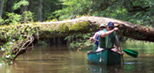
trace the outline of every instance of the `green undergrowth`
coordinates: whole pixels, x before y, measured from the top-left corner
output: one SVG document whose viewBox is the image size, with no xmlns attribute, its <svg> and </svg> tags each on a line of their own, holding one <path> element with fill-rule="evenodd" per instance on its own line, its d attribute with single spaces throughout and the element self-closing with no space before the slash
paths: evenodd
<svg viewBox="0 0 154 73">
<path fill-rule="evenodd" d="M 8 26 L 4 25 L 6 26 L 1 26 L 0 29 L 1 33 L 0 31 L 0 38 L 1 36 L 0 40 L 2 41 L 1 43 L 2 45 L 0 46 L 1 50 L 0 51 L 3 52 L 3 56 L 2 54 L 0 62 L 1 61 L 3 61 L 8 63 L 12 63 L 17 55 L 18 53 L 19 52 L 24 48 L 26 47 L 22 45 L 29 40 L 29 37 L 31 37 L 35 35 L 36 31 L 37 28 L 33 27 L 29 25 L 10 25 Z"/>
</svg>

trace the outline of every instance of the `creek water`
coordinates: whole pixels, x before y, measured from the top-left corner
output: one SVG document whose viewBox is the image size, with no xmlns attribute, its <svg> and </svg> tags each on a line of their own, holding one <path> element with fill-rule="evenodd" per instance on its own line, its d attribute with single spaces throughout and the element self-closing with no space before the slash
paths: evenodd
<svg viewBox="0 0 154 73">
<path fill-rule="evenodd" d="M 6 65 L 0 64 L 0 73 L 154 73 L 154 47 L 153 43 L 152 46 L 147 44 L 141 44 L 134 46 L 134 45 L 129 46 L 129 47 L 133 48 L 137 48 L 136 49 L 139 53 L 139 57 L 137 58 L 132 58 L 125 54 L 124 57 L 124 65 L 116 65 L 108 66 L 100 65 L 88 64 L 87 61 L 87 51 L 83 50 L 79 51 L 72 51 L 66 48 L 68 47 L 64 46 L 53 46 L 46 48 L 36 48 L 32 51 L 26 53 L 26 54 L 19 56 L 13 65 Z M 122 45 L 123 47 L 128 48 L 128 47 L 127 45 Z M 140 45 L 139 50 L 137 47 Z"/>
</svg>

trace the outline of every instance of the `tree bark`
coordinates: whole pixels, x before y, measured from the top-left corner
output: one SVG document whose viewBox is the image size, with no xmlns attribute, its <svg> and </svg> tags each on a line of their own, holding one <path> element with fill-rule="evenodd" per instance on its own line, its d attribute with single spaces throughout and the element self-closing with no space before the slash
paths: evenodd
<svg viewBox="0 0 154 73">
<path fill-rule="evenodd" d="M 12 6 L 13 8 L 14 2 L 16 0 L 8 0 L 6 1 L 5 10 L 7 12 L 13 12 Z"/>
<path fill-rule="evenodd" d="M 3 0 L 0 0 L 0 17 L 2 17 L 3 9 Z"/>
<path fill-rule="evenodd" d="M 43 7 L 42 3 L 43 5 L 43 0 L 39 0 L 38 9 L 38 20 L 41 21 L 42 21 L 42 12 Z"/>
</svg>

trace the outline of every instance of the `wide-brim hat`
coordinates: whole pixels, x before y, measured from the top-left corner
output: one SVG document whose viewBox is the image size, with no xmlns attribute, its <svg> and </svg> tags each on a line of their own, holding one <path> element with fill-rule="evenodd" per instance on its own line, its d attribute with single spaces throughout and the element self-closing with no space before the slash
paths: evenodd
<svg viewBox="0 0 154 73">
<path fill-rule="evenodd" d="M 102 24 L 98 27 L 106 27 L 106 25 L 104 24 Z"/>
</svg>

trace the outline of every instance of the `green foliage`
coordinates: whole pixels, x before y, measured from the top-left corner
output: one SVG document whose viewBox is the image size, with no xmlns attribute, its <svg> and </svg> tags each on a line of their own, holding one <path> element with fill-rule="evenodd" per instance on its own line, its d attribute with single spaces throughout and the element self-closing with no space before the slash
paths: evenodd
<svg viewBox="0 0 154 73">
<path fill-rule="evenodd" d="M 34 17 L 33 13 L 30 11 L 25 11 L 23 14 L 23 21 L 28 22 L 32 22 Z"/>
<path fill-rule="evenodd" d="M 130 22 L 146 25 L 151 25 L 151 23 L 154 23 L 153 19 L 154 17 L 152 14 L 154 13 L 153 8 L 154 10 L 154 3 L 153 5 L 154 1 L 152 0 L 140 0 L 140 2 L 138 1 L 133 1 L 129 2 L 129 6 L 130 5 L 132 6 L 127 7 L 127 9 L 129 12 L 129 14 L 130 12 L 132 16 L 129 16 L 131 20 L 129 20 Z"/>
<path fill-rule="evenodd" d="M 8 16 L 5 14 L 9 13 L 13 13 L 21 15 L 25 15 L 23 13 L 23 11 L 29 11 L 33 13 L 33 20 L 37 21 L 38 17 L 38 12 L 39 6 L 37 5 L 40 5 L 40 1 L 38 0 L 10 0 L 12 1 L 8 0 L 4 0 L 4 4 L 3 4 L 4 6 L 3 11 L 3 15 L 2 15 L 4 20 L 7 20 Z M 42 16 L 42 18 L 44 21 L 54 19 L 58 17 L 56 16 L 55 16 L 54 12 L 53 14 L 54 11 L 62 8 L 62 2 L 61 4 L 60 0 L 42 0 L 42 4 L 41 2 L 42 8 L 41 13 L 43 13 Z"/>
<path fill-rule="evenodd" d="M 44 18 L 48 20 L 54 19 L 58 17 L 56 15 L 55 17 L 54 11 L 55 11 L 62 8 L 62 4 L 60 0 L 45 0 L 44 3 L 46 5 L 42 6 L 45 8 L 44 13 Z"/>
<path fill-rule="evenodd" d="M 114 18 L 127 21 L 134 23 L 151 26 L 154 22 L 154 15 L 153 17 L 154 9 L 154 0 L 42 0 L 42 7 L 43 5 L 42 14 L 43 20 L 47 20 L 56 19 L 60 20 L 76 18 L 78 16 L 88 15 L 91 16 L 101 16 Z M 23 7 L 25 6 L 27 11 L 31 11 L 33 14 L 33 16 L 31 18 L 35 19 L 37 22 L 38 9 L 39 1 L 37 0 L 15 0 L 14 3 L 10 3 L 9 0 L 4 0 L 4 8 L 3 14 L 4 20 L 7 18 L 6 13 L 10 11 L 12 9 L 6 6 L 8 5 L 5 4 L 14 4 L 13 9 L 14 10 L 13 13 L 21 15 L 23 15 L 23 13 L 20 13 L 23 11 Z"/>
<path fill-rule="evenodd" d="M 5 23 L 10 24 L 20 24 L 22 22 L 26 23 L 25 22 L 33 21 L 33 17 L 34 19 L 33 14 L 31 11 L 25 11 L 21 14 L 11 12 L 13 13 L 7 13 L 8 18 L 9 17 L 6 21 L 5 19 Z M 28 6 L 29 4 L 30 3 L 26 0 L 20 0 L 19 2 L 15 3 L 14 2 L 13 10 L 16 10 L 22 7 L 23 6 Z"/>
<path fill-rule="evenodd" d="M 16 56 L 12 54 L 12 48 L 15 44 L 15 40 L 13 38 L 12 42 L 10 37 L 9 41 L 2 46 L 1 47 L 1 51 L 5 52 L 5 56 L 2 57 L 3 60 L 8 61 L 9 61 L 15 57 Z"/>
<path fill-rule="evenodd" d="M 33 13 L 29 11 L 25 11 L 25 13 L 24 11 L 22 15 L 14 13 L 7 13 L 8 18 L 9 17 L 6 21 L 5 19 L 5 23 L 10 24 L 20 24 L 22 22 L 32 22 L 33 20 Z M 2 21 L 4 21 L 3 19 Z"/>
<path fill-rule="evenodd" d="M 33 36 L 36 32 L 36 28 L 28 26 L 29 25 L 10 25 L 8 26 L 10 27 L 6 26 L 1 27 L 0 31 L 1 29 L 2 33 L 1 31 L 0 34 L 1 39 L 6 39 L 5 41 L 7 42 L 5 43 L 1 46 L 0 45 L 1 50 L 0 51 L 3 51 L 4 52 L 2 56 L 2 59 L 1 60 L 3 61 L 12 63 L 13 62 L 15 57 L 16 57 L 17 53 L 20 52 L 23 48 L 27 48 L 23 45 L 27 45 L 25 43 L 30 39 L 29 37 Z"/>
<path fill-rule="evenodd" d="M 89 5 L 91 4 L 91 0 L 62 0 L 63 4 L 63 9 L 55 11 L 56 16 L 61 16 L 59 18 L 60 20 L 64 19 L 68 18 L 66 19 L 70 18 L 74 18 L 79 15 L 86 15 L 89 10 Z"/>
<path fill-rule="evenodd" d="M 4 21 L 0 16 L 0 24 L 4 22 Z"/>
<path fill-rule="evenodd" d="M 9 17 L 8 22 L 8 23 L 13 24 L 19 24 L 17 23 L 21 22 L 22 16 L 18 14 L 12 13 L 8 13 L 7 16 Z"/>
<path fill-rule="evenodd" d="M 13 10 L 17 10 L 18 9 L 22 6 L 26 6 L 30 4 L 29 3 L 27 0 L 23 0 L 19 1 L 19 2 L 14 4 L 13 9 Z"/>
<path fill-rule="evenodd" d="M 61 0 L 63 3 L 63 9 L 55 11 L 56 16 L 60 16 L 59 17 L 60 20 L 65 19 L 75 18 L 77 16 L 83 15 L 98 16 L 102 16 L 107 17 L 114 18 L 118 19 L 123 20 L 134 23 L 139 24 L 145 25 L 152 26 L 153 23 L 154 25 L 154 15 L 153 17 L 154 9 L 154 0 L 125 0 L 121 1 L 115 0 L 107 0 L 109 1 L 103 0 Z"/>
</svg>

